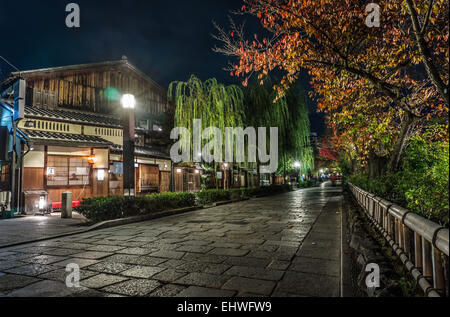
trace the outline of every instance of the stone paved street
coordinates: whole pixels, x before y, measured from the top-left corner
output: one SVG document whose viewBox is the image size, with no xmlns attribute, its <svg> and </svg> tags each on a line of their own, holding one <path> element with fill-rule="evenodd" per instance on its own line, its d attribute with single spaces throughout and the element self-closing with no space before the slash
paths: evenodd
<svg viewBox="0 0 450 317">
<path fill-rule="evenodd" d="M 340 296 L 341 202 L 341 188 L 324 185 L 319 188 L 305 189 L 275 196 L 260 198 L 196 211 L 174 216 L 85 233 L 53 240 L 0 249 L 0 296 L 177 296 L 181 297 L 202 296 L 224 297 L 237 296 Z M 76 263 L 81 267 L 81 288 L 67 288 L 65 284 L 67 274 L 65 270 L 67 263 Z"/>
<path fill-rule="evenodd" d="M 73 219 L 61 219 L 60 213 L 54 213 L 50 215 L 40 216 L 29 216 L 10 219 L 0 220 L 0 248 L 19 243 L 33 241 L 71 233 L 80 232 L 86 230 L 81 225 L 87 221 L 84 217 L 73 211 Z"/>
</svg>

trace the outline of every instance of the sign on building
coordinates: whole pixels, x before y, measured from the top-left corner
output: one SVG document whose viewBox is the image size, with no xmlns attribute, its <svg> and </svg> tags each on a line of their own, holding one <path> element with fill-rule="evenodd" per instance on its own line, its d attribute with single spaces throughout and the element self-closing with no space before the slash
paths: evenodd
<svg viewBox="0 0 450 317">
<path fill-rule="evenodd" d="M 14 120 L 23 119 L 24 117 L 25 104 L 26 84 L 25 80 L 21 79 L 14 84 Z"/>
</svg>

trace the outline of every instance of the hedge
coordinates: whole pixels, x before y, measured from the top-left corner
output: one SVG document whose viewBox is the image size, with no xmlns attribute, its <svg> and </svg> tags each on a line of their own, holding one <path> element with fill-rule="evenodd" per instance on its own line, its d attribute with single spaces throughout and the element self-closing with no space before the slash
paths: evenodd
<svg viewBox="0 0 450 317">
<path fill-rule="evenodd" d="M 208 190 L 203 190 L 197 193 L 198 203 L 201 205 L 206 205 L 211 204 L 218 201 L 226 201 L 231 199 L 231 194 L 230 190 L 212 189 L 206 189 Z"/>
<path fill-rule="evenodd" d="M 307 188 L 315 186 L 315 182 L 311 180 L 307 180 L 303 181 L 299 181 L 298 186 L 300 188 Z"/>
<path fill-rule="evenodd" d="M 254 196 L 260 196 L 283 193 L 292 190 L 292 185 L 274 185 L 258 187 L 246 188 L 235 188 L 227 190 L 219 189 L 210 189 L 201 191 L 197 193 L 198 203 L 202 205 L 207 205 L 211 204 L 215 202 L 231 200 L 238 200 L 248 198 Z"/>
<path fill-rule="evenodd" d="M 217 189 L 211 189 L 205 190 L 195 193 L 184 192 L 178 193 L 166 193 L 154 194 L 143 196 L 138 196 L 133 199 L 126 198 L 122 196 L 97 197 L 93 198 L 83 199 L 80 206 L 75 208 L 75 210 L 90 220 L 95 222 L 148 214 L 167 210 L 193 206 L 197 205 L 209 205 L 215 202 L 233 200 L 239 200 L 255 196 L 260 196 L 283 193 L 292 190 L 291 185 L 273 185 L 268 186 L 249 188 L 236 188 L 227 190 Z"/>
<path fill-rule="evenodd" d="M 162 211 L 172 209 L 195 206 L 196 198 L 194 193 L 165 193 L 142 196 L 138 196 L 133 199 L 126 198 L 122 196 L 112 196 L 83 199 L 80 206 L 75 208 L 75 210 L 90 220 L 95 222 L 148 214 Z"/>
</svg>

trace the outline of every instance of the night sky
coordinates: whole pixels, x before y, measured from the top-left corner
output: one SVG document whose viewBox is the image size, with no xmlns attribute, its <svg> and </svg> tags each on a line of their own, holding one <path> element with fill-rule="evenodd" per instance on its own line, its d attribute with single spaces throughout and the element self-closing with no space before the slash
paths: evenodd
<svg viewBox="0 0 450 317">
<path fill-rule="evenodd" d="M 21 70 L 115 60 L 120 59 L 122 55 L 126 55 L 129 61 L 164 87 L 174 80 L 187 80 L 192 73 L 204 80 L 213 76 L 225 84 L 240 84 L 241 80 L 231 76 L 223 68 L 227 66 L 229 58 L 213 52 L 212 47 L 218 44 L 210 35 L 215 32 L 212 21 L 226 27 L 231 10 L 239 10 L 243 4 L 241 0 L 139 0 L 79 0 L 75 1 L 49 0 L 8 1 L 0 0 L 0 25 L 2 36 L 0 54 Z M 70 1 L 79 4 L 81 11 L 81 27 L 69 29 L 65 24 L 66 15 L 65 8 Z M 324 131 L 323 115 L 316 113 L 314 101 L 309 101 L 310 111 L 311 130 L 320 134 Z M 249 34 L 261 31 L 258 21 L 254 17 L 246 16 L 245 20 Z M 14 70 L 0 60 L 0 78 Z M 301 81 L 305 89 L 309 89 L 308 81 L 305 76 Z"/>
</svg>

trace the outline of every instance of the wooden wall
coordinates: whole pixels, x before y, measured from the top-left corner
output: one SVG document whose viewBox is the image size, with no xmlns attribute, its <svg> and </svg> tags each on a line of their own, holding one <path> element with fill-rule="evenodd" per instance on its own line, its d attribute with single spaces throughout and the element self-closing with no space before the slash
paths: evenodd
<svg viewBox="0 0 450 317">
<path fill-rule="evenodd" d="M 160 172 L 161 183 L 160 186 L 160 192 L 169 192 L 170 190 L 170 183 L 171 173 L 169 172 Z"/>
<path fill-rule="evenodd" d="M 22 186 L 24 191 L 31 190 L 43 190 L 44 186 L 44 169 L 42 168 L 33 168 L 25 167 L 23 170 L 23 186 Z"/>
<path fill-rule="evenodd" d="M 182 192 L 197 191 L 201 190 L 201 185 L 200 174 L 195 173 L 195 169 L 187 168 L 175 168 L 174 180 L 175 190 L 177 192 Z M 177 172 L 178 169 L 181 169 L 181 173 Z"/>
<path fill-rule="evenodd" d="M 48 201 L 49 203 L 56 202 L 61 202 L 62 198 L 62 193 L 68 191 L 72 192 L 73 196 L 73 200 L 83 200 L 81 199 L 86 198 L 95 197 L 92 193 L 92 186 L 85 186 L 85 188 L 81 187 L 55 188 L 49 188 L 47 189 L 48 195 Z"/>
<path fill-rule="evenodd" d="M 108 196 L 109 194 L 109 175 L 108 170 L 103 170 L 105 171 L 104 176 L 104 180 L 100 182 L 97 178 L 98 169 L 96 169 L 94 173 L 92 191 L 92 196 L 97 197 Z"/>
<path fill-rule="evenodd" d="M 44 168 L 33 168 L 25 167 L 24 172 L 23 191 L 38 190 L 44 190 L 48 192 L 48 203 L 60 202 L 63 192 L 68 191 L 73 192 L 73 200 L 81 200 L 85 198 L 113 195 L 123 195 L 123 178 L 119 177 L 116 181 L 120 182 L 119 187 L 115 188 L 110 184 L 110 175 L 106 169 L 104 181 L 97 181 L 97 169 L 94 169 L 91 176 L 91 184 L 84 187 L 80 186 L 54 187 L 46 187 L 44 183 Z M 160 171 L 158 166 L 140 164 L 140 168 L 136 168 L 136 193 L 140 194 L 141 190 L 145 190 L 145 186 L 153 186 L 159 189 L 159 192 L 170 192 L 170 172 Z"/>
<path fill-rule="evenodd" d="M 116 66 L 98 67 L 89 69 L 51 72 L 35 72 L 25 74 L 30 94 L 33 97 L 33 89 L 55 93 L 56 103 L 58 107 L 69 108 L 102 113 L 113 113 L 120 108 L 120 94 L 125 93 L 131 93 L 135 95 L 140 106 L 136 111 L 153 115 L 157 115 L 166 111 L 167 107 L 166 92 L 157 85 L 149 81 L 138 73 L 130 69 L 124 65 L 114 65 Z M 49 106 L 53 103 L 48 102 Z"/>
</svg>

